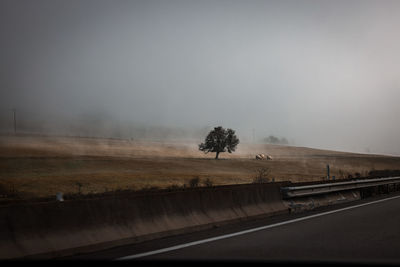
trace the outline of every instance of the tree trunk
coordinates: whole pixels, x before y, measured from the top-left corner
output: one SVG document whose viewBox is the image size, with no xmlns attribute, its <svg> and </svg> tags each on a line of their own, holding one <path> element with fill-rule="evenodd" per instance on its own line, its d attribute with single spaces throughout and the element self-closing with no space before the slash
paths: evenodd
<svg viewBox="0 0 400 267">
<path fill-rule="evenodd" d="M 216 156 L 215 159 L 219 159 L 218 158 L 220 152 L 216 152 Z"/>
</svg>

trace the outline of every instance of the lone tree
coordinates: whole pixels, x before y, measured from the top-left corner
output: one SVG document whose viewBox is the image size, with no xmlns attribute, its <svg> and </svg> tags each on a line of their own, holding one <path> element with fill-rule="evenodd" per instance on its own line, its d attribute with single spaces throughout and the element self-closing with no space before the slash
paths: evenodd
<svg viewBox="0 0 400 267">
<path fill-rule="evenodd" d="M 231 153 L 236 150 L 236 146 L 239 144 L 239 140 L 235 134 L 235 131 L 229 128 L 225 130 L 223 127 L 219 126 L 214 128 L 214 130 L 210 131 L 206 138 L 204 143 L 199 144 L 199 150 L 200 150 L 206 153 L 211 152 L 216 152 L 216 156 L 215 159 L 218 159 L 219 153 L 229 151 L 227 152 Z"/>
</svg>

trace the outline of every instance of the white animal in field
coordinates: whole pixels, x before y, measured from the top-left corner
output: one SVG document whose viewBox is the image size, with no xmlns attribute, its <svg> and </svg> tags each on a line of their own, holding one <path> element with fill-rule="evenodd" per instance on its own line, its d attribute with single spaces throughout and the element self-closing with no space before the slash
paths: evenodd
<svg viewBox="0 0 400 267">
<path fill-rule="evenodd" d="M 256 157 L 257 160 L 264 160 L 266 158 L 264 154 L 257 154 Z"/>
<path fill-rule="evenodd" d="M 272 156 L 263 154 L 257 154 L 255 158 L 258 160 L 272 160 Z"/>
</svg>

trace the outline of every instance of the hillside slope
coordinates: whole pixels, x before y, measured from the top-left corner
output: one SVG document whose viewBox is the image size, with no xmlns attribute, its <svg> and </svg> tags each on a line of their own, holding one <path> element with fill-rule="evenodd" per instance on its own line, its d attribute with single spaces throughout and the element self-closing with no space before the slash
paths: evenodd
<svg viewBox="0 0 400 267">
<path fill-rule="evenodd" d="M 202 181 L 208 178 L 216 185 L 250 183 L 262 168 L 270 170 L 268 177 L 270 180 L 281 181 L 289 180 L 294 182 L 320 180 L 326 176 L 326 164 L 330 165 L 331 175 L 337 179 L 344 178 L 357 172 L 363 175 L 373 169 L 400 169 L 400 157 L 358 154 L 298 147 L 257 144 L 239 144 L 237 151 L 231 154 L 222 152 L 220 160 L 214 160 L 214 154 L 205 154 L 197 149 L 197 142 L 178 142 L 170 143 L 114 139 L 66 137 L 25 136 L 0 136 L 0 195 L 15 191 L 22 197 L 45 196 L 54 195 L 58 192 L 71 193 L 92 193 L 123 189 L 139 189 L 153 187 L 163 188 L 174 185 L 188 184 L 190 179 L 197 177 Z M 272 155 L 273 161 L 259 161 L 254 158 L 257 153 Z"/>
</svg>

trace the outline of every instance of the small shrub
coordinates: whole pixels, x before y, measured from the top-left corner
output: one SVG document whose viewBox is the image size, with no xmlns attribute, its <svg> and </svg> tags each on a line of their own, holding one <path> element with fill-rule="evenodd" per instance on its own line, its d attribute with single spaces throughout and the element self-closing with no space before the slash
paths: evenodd
<svg viewBox="0 0 400 267">
<path fill-rule="evenodd" d="M 76 184 L 78 187 L 78 194 L 81 194 L 81 189 L 83 185 L 82 183 L 78 182 L 76 182 Z"/>
<path fill-rule="evenodd" d="M 203 180 L 203 184 L 207 187 L 212 187 L 213 185 L 213 181 L 211 179 L 207 178 L 204 182 Z"/>
<path fill-rule="evenodd" d="M 267 183 L 271 180 L 268 177 L 270 173 L 270 169 L 268 168 L 261 168 L 256 171 L 256 175 L 253 179 L 253 183 Z"/>
<path fill-rule="evenodd" d="M 194 177 L 196 178 L 192 178 L 189 182 L 189 185 L 191 188 L 198 187 L 200 181 L 199 177 Z"/>
</svg>

